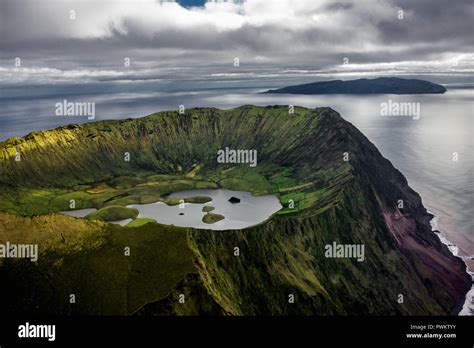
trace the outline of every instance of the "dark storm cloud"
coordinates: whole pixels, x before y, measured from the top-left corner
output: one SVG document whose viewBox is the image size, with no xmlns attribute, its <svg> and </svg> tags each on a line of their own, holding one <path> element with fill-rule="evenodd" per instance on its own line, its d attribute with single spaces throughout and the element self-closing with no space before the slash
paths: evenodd
<svg viewBox="0 0 474 348">
<path fill-rule="evenodd" d="M 380 35 L 380 40 L 386 43 L 418 44 L 432 44 L 433 50 L 448 49 L 453 50 L 465 48 L 472 51 L 474 44 L 474 1 L 451 1 L 447 2 L 442 0 L 427 0 L 409 1 L 403 0 L 394 2 L 396 6 L 404 10 L 404 20 L 392 21 L 383 20 L 378 23 L 378 27 Z M 436 46 L 441 44 L 441 48 Z"/>
</svg>

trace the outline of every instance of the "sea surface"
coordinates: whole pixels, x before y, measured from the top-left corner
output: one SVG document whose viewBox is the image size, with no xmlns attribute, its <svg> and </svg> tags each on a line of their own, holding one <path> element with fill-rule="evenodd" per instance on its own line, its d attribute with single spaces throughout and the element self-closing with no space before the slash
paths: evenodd
<svg viewBox="0 0 474 348">
<path fill-rule="evenodd" d="M 55 116 L 55 104 L 64 100 L 75 102 L 94 102 L 96 106 L 96 120 L 116 119 L 142 116 L 163 110 L 176 109 L 181 105 L 187 107 L 206 107 L 231 108 L 245 104 L 266 105 L 298 105 L 312 108 L 326 106 L 332 107 L 353 124 L 375 144 L 384 157 L 388 158 L 406 177 L 411 187 L 421 195 L 425 207 L 436 216 L 434 223 L 444 241 L 449 244 L 452 251 L 464 259 L 470 270 L 474 272 L 474 164 L 473 155 L 474 89 L 469 86 L 447 86 L 448 93 L 436 95 L 329 95 L 311 96 L 276 94 L 257 94 L 266 88 L 224 88 L 181 91 L 177 90 L 172 91 L 154 88 L 152 84 L 141 86 L 133 85 L 107 86 L 38 86 L 2 89 L 0 95 L 0 141 L 16 136 L 23 136 L 34 130 L 53 128 L 64 124 L 89 122 L 86 117 Z M 385 103 L 419 103 L 420 116 L 383 116 L 380 108 Z M 472 289 L 461 314 L 474 315 L 474 290 Z"/>
</svg>

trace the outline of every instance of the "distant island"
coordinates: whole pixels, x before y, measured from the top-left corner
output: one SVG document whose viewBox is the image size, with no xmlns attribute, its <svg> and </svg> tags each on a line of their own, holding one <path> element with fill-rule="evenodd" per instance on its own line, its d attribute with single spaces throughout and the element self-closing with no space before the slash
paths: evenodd
<svg viewBox="0 0 474 348">
<path fill-rule="evenodd" d="M 318 82 L 284 87 L 279 89 L 269 90 L 261 93 L 297 94 L 313 95 L 330 94 L 441 94 L 446 92 L 447 90 L 444 86 L 427 81 L 415 79 L 407 79 L 391 77 L 379 77 L 381 78 L 369 79 L 365 78 L 345 81 L 337 80 Z"/>
</svg>

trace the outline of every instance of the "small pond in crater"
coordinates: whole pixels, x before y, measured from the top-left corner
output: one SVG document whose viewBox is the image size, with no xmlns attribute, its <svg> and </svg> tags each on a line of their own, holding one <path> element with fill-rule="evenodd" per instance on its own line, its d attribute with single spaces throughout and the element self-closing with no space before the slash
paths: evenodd
<svg viewBox="0 0 474 348">
<path fill-rule="evenodd" d="M 60 213 L 70 216 L 76 217 L 80 217 L 80 218 L 84 217 L 93 212 L 97 211 L 97 209 L 95 208 L 84 208 L 86 209 L 81 209 L 65 211 L 61 211 Z M 123 219 L 125 220 L 114 221 L 110 221 L 111 223 L 118 224 L 123 226 L 127 224 L 132 221 L 134 221 L 131 219 Z"/>
<path fill-rule="evenodd" d="M 277 196 L 271 195 L 255 196 L 248 192 L 244 191 L 235 191 L 224 189 L 197 189 L 193 190 L 183 191 L 173 193 L 168 196 L 170 198 L 181 198 L 183 199 L 198 196 L 205 196 L 213 199 L 205 204 L 195 203 L 185 203 L 171 206 L 162 202 L 158 202 L 149 204 L 140 204 L 128 205 L 129 208 L 136 208 L 139 212 L 138 218 L 151 218 L 162 224 L 201 229 L 223 230 L 236 229 L 241 229 L 256 225 L 266 220 L 274 213 L 281 209 L 282 207 Z M 212 223 L 206 223 L 202 221 L 203 217 L 206 213 L 202 211 L 204 206 L 211 206 L 216 208 L 209 213 L 223 215 L 225 219 Z M 83 217 L 98 209 L 92 208 L 60 212 L 67 215 L 77 217 Z M 132 218 L 118 221 L 109 221 L 112 223 L 125 225 L 132 221 Z M 231 203 L 229 200 L 233 197 L 241 201 L 237 203 Z"/>
<path fill-rule="evenodd" d="M 146 204 L 129 205 L 128 207 L 138 209 L 139 213 L 138 218 L 152 218 L 162 224 L 201 229 L 226 230 L 231 229 L 241 229 L 258 224 L 266 220 L 274 213 L 281 209 L 282 207 L 277 196 L 273 195 L 255 196 L 248 192 L 244 191 L 235 191 L 223 189 L 197 189 L 193 190 L 174 192 L 167 197 L 172 198 L 187 198 L 197 196 L 206 196 L 212 198 L 212 201 L 203 204 L 191 203 L 186 203 L 179 205 L 170 206 L 161 202 Z M 224 219 L 211 224 L 203 222 L 202 219 L 206 213 L 202 211 L 204 206 L 211 206 L 215 208 L 211 213 L 223 215 Z M 240 203 L 232 203 L 228 201 L 232 197 L 240 199 Z"/>
</svg>

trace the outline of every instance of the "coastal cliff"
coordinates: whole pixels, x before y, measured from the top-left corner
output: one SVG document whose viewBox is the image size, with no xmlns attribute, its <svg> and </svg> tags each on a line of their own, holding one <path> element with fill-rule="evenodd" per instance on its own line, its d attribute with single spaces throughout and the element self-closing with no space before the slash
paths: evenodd
<svg viewBox="0 0 474 348">
<path fill-rule="evenodd" d="M 337 314 L 366 315 L 370 314 L 439 315 L 457 314 L 471 283 L 462 260 L 452 255 L 431 230 L 429 222 L 431 216 L 423 206 L 420 196 L 410 188 L 406 180 L 363 134 L 331 108 L 308 109 L 296 107 L 294 114 L 289 114 L 287 106 L 243 106 L 229 110 L 206 108 L 188 109 L 184 115 L 173 111 L 157 113 L 143 118 L 118 121 L 104 121 L 37 132 L 0 143 L 1 225 L 0 241 L 19 241 L 43 243 L 47 234 L 48 246 L 43 248 L 36 268 L 21 260 L 5 260 L 0 266 L 0 279 L 5 286 L 0 292 L 7 303 L 0 304 L 3 310 L 63 314 L 199 314 L 255 315 L 266 314 L 330 315 Z M 265 222 L 244 230 L 216 231 L 181 228 L 153 223 L 131 228 L 55 215 L 65 209 L 71 197 L 77 197 L 81 208 L 140 203 L 180 189 L 197 187 L 219 187 L 249 191 L 255 194 L 276 193 L 284 207 Z M 216 152 L 223 147 L 258 150 L 257 167 L 216 163 Z M 365 257 L 363 263 L 353 258 L 329 258 L 324 255 L 325 246 L 334 243 L 365 245 Z M 71 291 L 90 294 L 72 310 L 69 305 L 51 306 Z M 128 245 L 134 245 L 131 260 L 116 251 Z M 191 299 L 179 306 L 178 296 L 185 292 Z M 75 272 L 80 262 L 85 262 L 88 272 Z M 63 233 L 68 224 L 76 233 Z M 160 272 L 153 271 L 153 263 L 160 264 Z M 25 276 L 23 280 L 15 279 L 19 271 Z M 34 279 L 36 291 L 27 288 Z M 130 154 L 130 161 L 124 161 L 124 153 Z M 175 253 L 186 257 L 181 261 Z M 49 282 L 41 281 L 46 274 Z M 233 253 L 238 246 L 239 256 Z M 14 159 L 20 153 L 21 161 Z"/>
</svg>

